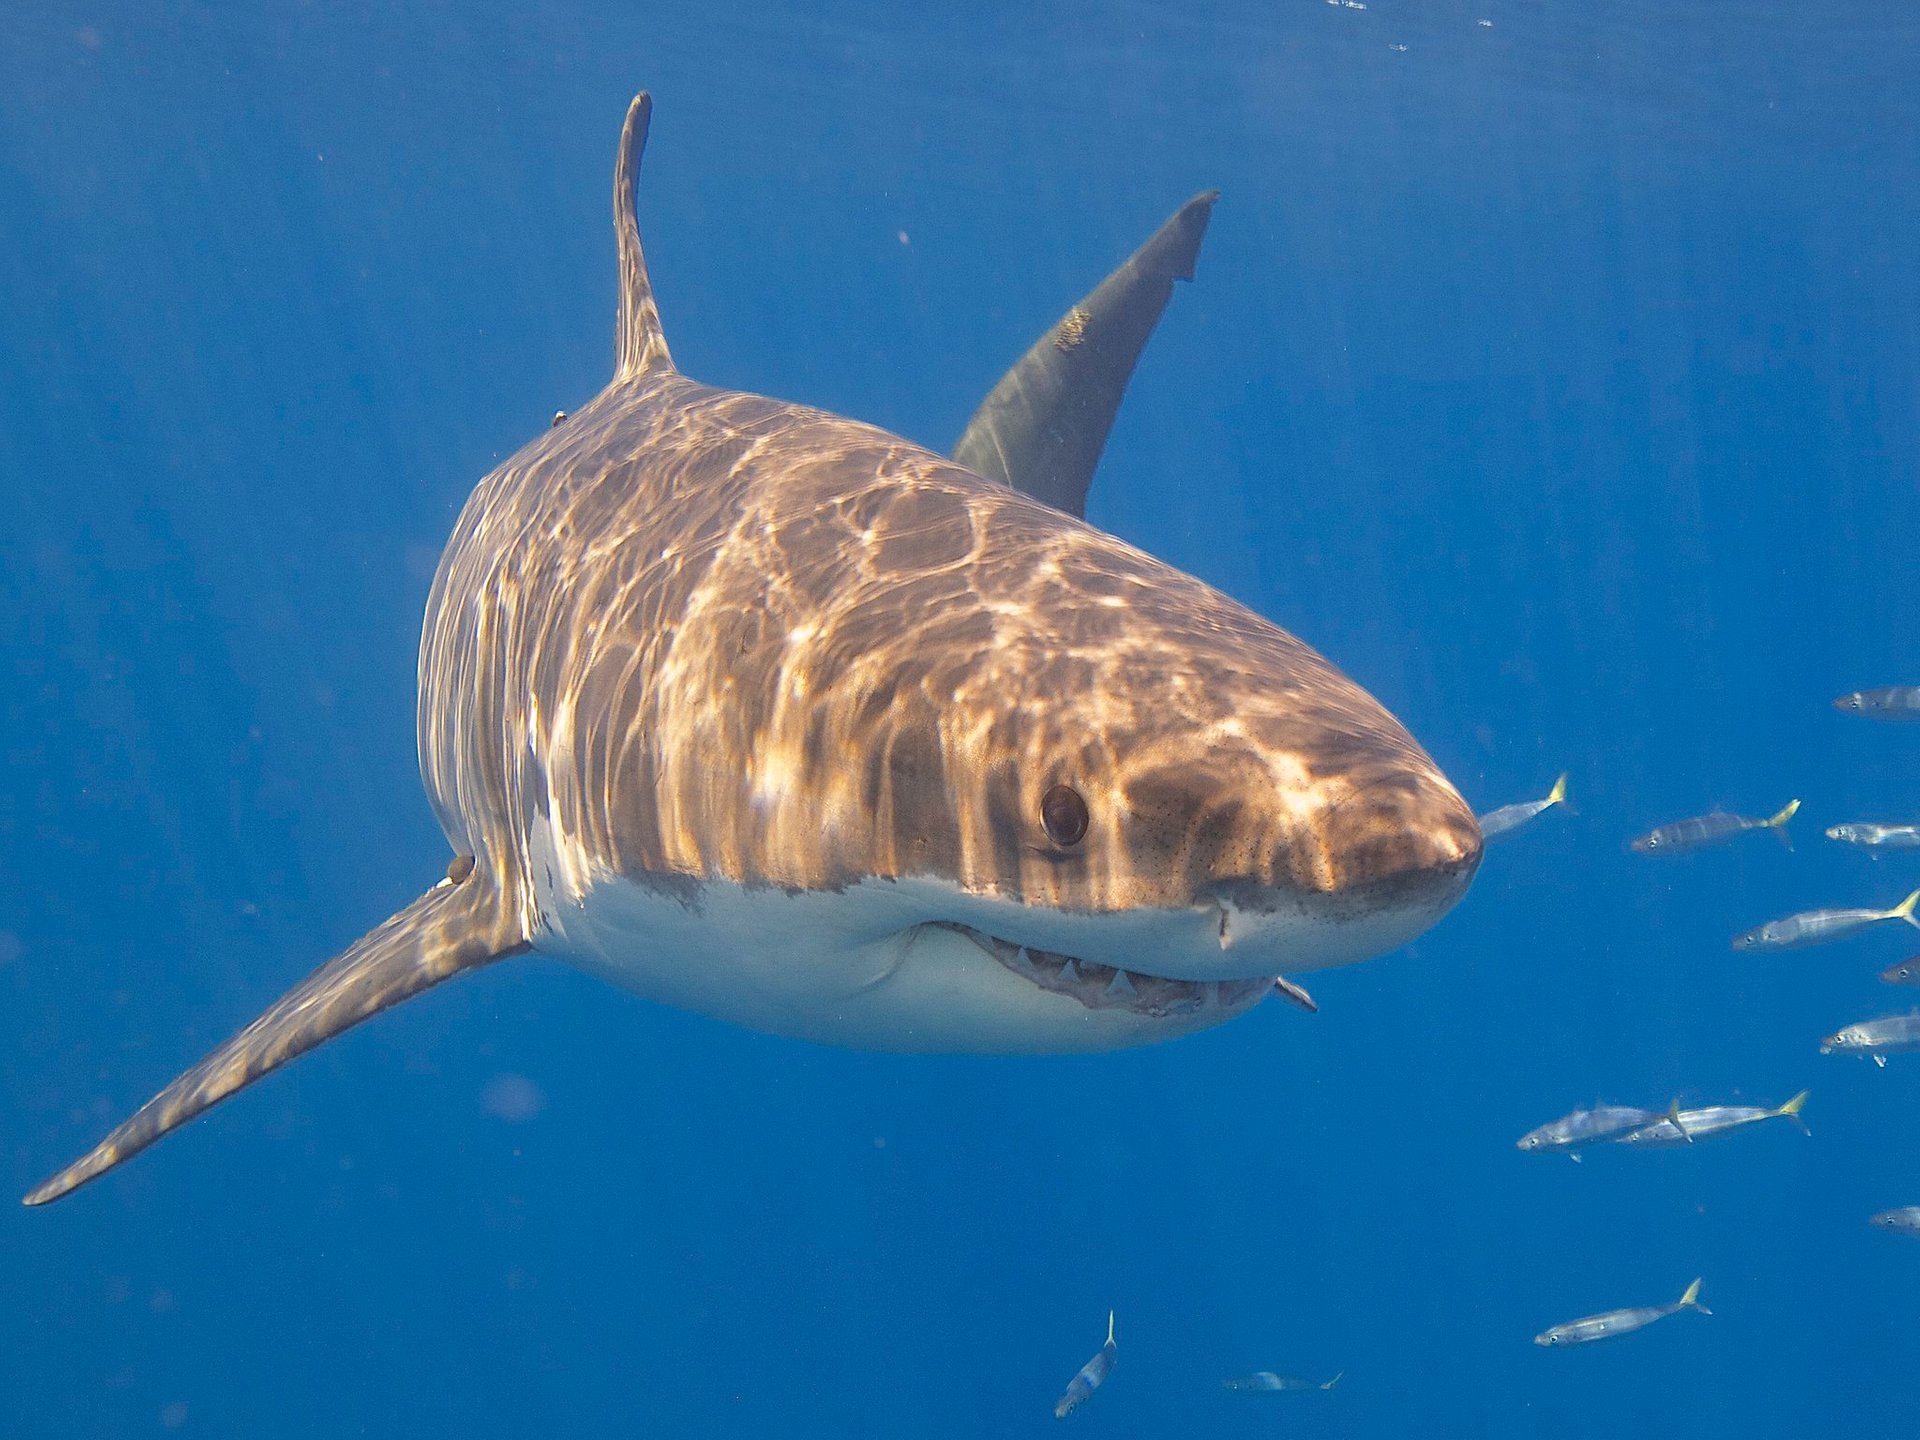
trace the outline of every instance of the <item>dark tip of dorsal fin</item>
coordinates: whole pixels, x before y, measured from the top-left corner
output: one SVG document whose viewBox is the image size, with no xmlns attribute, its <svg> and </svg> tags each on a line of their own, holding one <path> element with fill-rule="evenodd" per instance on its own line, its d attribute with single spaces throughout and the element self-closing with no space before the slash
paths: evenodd
<svg viewBox="0 0 1920 1440">
<path fill-rule="evenodd" d="M 634 377 L 651 370 L 673 368 L 651 288 L 637 221 L 637 187 L 653 102 L 644 90 L 632 100 L 623 128 L 615 173 L 613 204 L 620 274 L 619 314 L 616 337 L 616 380 Z"/>
<path fill-rule="evenodd" d="M 1197 259 L 1213 209 L 1220 198 L 1220 190 L 1210 189 L 1195 196 L 1177 210 L 1129 261 L 1148 275 L 1159 274 L 1171 279 L 1189 282 L 1194 280 Z"/>
</svg>

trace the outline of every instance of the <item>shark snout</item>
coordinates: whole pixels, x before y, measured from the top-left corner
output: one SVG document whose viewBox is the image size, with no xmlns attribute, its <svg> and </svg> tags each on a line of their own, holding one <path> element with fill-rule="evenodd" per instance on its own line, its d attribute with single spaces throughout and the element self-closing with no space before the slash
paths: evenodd
<svg viewBox="0 0 1920 1440">
<path fill-rule="evenodd" d="M 1377 780 L 1329 809 L 1320 827 L 1328 898 L 1384 907 L 1430 908 L 1437 918 L 1463 895 L 1479 865 L 1483 844 L 1476 818 L 1461 796 L 1438 772 L 1410 771 Z"/>
<path fill-rule="evenodd" d="M 1209 887 L 1206 897 L 1215 907 L 1223 968 L 1236 972 L 1266 965 L 1283 973 L 1328 968 L 1376 956 L 1406 944 L 1435 923 L 1464 895 L 1477 869 L 1483 844 L 1473 813 L 1449 783 L 1435 773 L 1396 775 L 1349 793 L 1318 816 L 1318 823 L 1280 846 L 1268 877 L 1228 880 Z"/>
</svg>

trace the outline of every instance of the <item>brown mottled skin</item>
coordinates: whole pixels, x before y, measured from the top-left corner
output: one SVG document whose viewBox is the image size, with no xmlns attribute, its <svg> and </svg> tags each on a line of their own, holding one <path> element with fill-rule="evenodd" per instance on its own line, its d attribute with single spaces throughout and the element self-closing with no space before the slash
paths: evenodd
<svg viewBox="0 0 1920 1440">
<path fill-rule="evenodd" d="M 556 825 L 617 871 L 821 889 L 872 876 L 931 875 L 1053 907 L 1095 909 L 1185 905 L 1202 886 L 1238 881 L 1322 894 L 1364 888 L 1474 849 L 1470 816 L 1438 831 L 1392 807 L 1410 772 L 1439 774 L 1392 717 L 1307 647 L 1229 598 L 1122 542 L 867 425 L 655 371 L 621 382 L 481 485 L 460 521 L 434 592 L 421 670 L 422 760 L 435 807 L 454 842 L 511 878 L 528 845 L 493 833 L 497 815 Z M 1055 852 L 1039 825 L 1038 796 L 1062 782 L 1088 798 L 1092 830 L 1071 853 Z M 1282 785 L 1314 791 L 1305 810 L 1280 795 Z M 1249 789 L 1275 792 L 1273 806 L 1247 803 Z"/>
<path fill-rule="evenodd" d="M 535 830 L 576 870 L 562 889 L 612 875 L 668 889 L 721 882 L 819 892 L 875 877 L 924 876 L 973 894 L 1077 913 L 1199 906 L 1218 895 L 1251 912 L 1293 906 L 1334 922 L 1416 893 L 1436 917 L 1459 895 L 1479 860 L 1473 815 L 1424 752 L 1384 709 L 1308 647 L 1235 601 L 1115 538 L 882 430 L 809 408 L 696 384 L 672 368 L 647 279 L 632 202 L 650 106 L 643 95 L 630 110 L 614 186 L 622 275 L 618 371 L 608 388 L 481 481 L 458 520 L 428 604 L 420 659 L 419 744 L 427 791 L 458 857 L 448 880 L 344 953 L 181 1078 L 82 1160 L 26 1198 L 37 1204 L 73 1189 L 267 1071 L 380 1009 L 461 971 L 542 944 L 533 874 Z M 1079 791 L 1091 818 L 1084 841 L 1062 849 L 1041 828 L 1039 797 L 1060 783 Z"/>
</svg>

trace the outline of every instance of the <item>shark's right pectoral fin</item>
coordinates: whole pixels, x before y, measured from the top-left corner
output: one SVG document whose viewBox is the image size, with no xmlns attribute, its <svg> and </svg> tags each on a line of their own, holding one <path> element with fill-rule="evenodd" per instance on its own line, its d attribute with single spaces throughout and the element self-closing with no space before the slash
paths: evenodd
<svg viewBox="0 0 1920 1440">
<path fill-rule="evenodd" d="M 110 1169 L 256 1079 L 367 1018 L 460 973 L 527 949 L 513 909 L 490 879 L 472 872 L 428 892 L 302 981 L 251 1024 L 175 1080 L 85 1156 L 25 1196 L 24 1204 L 38 1205 L 57 1199 Z"/>
</svg>

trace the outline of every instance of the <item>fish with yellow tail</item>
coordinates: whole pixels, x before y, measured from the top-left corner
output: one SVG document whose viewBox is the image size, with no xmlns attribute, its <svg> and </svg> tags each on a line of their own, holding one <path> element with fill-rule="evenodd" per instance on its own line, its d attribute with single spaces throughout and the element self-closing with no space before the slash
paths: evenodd
<svg viewBox="0 0 1920 1440">
<path fill-rule="evenodd" d="M 1551 1348 L 1579 1345 L 1629 1334 L 1683 1310 L 1695 1310 L 1704 1315 L 1713 1313 L 1698 1300 L 1702 1281 L 1697 1277 L 1687 1288 L 1678 1301 L 1664 1306 L 1622 1308 L 1553 1326 L 1535 1337 L 1534 1344 Z"/>
<path fill-rule="evenodd" d="M 1501 806 L 1477 819 L 1484 843 L 1510 833 L 1529 823 L 1549 808 L 1566 804 L 1568 775 L 1562 772 L 1545 798 Z"/>
<path fill-rule="evenodd" d="M 1117 1353 L 1114 1328 L 1116 1313 L 1110 1310 L 1106 1339 L 1102 1348 L 1077 1372 L 1056 1404 L 1053 1412 L 1056 1419 L 1063 1419 L 1087 1400 L 1106 1380 L 1112 1371 Z"/>
<path fill-rule="evenodd" d="M 1735 937 L 1730 944 L 1736 950 L 1799 948 L 1836 941 L 1851 936 L 1882 922 L 1898 920 L 1920 928 L 1914 909 L 1920 902 L 1920 890 L 1916 890 L 1891 909 L 1881 910 L 1862 908 L 1822 909 L 1798 913 L 1769 922 Z"/>
<path fill-rule="evenodd" d="M 1801 802 L 1794 798 L 1773 815 L 1762 818 L 1748 817 L 1719 810 L 1657 827 L 1629 842 L 1631 851 L 1643 854 L 1673 854 L 1686 853 L 1728 840 L 1740 834 L 1757 830 L 1770 830 L 1791 850 L 1792 844 L 1786 826 L 1797 812 Z"/>
<path fill-rule="evenodd" d="M 1676 1101 L 1665 1116 L 1656 1122 L 1619 1136 L 1619 1143 L 1638 1148 L 1658 1148 L 1687 1144 L 1772 1119 L 1789 1119 L 1804 1133 L 1810 1133 L 1800 1114 L 1810 1093 L 1803 1090 L 1779 1107 L 1741 1106 L 1711 1106 L 1681 1111 Z"/>
</svg>

